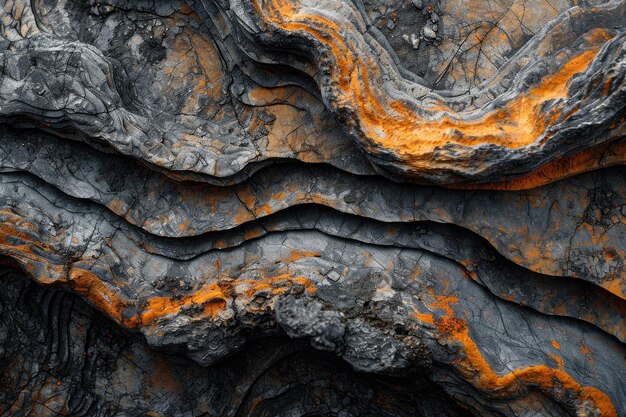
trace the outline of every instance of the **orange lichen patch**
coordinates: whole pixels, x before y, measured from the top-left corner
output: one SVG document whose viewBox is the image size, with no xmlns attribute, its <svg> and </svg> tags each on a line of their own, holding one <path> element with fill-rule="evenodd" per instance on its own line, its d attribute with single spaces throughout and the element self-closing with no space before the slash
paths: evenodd
<svg viewBox="0 0 626 417">
<path fill-rule="evenodd" d="M 72 267 L 69 274 L 70 286 L 74 291 L 87 299 L 97 308 L 119 323 L 125 323 L 126 321 L 122 316 L 123 311 L 125 310 L 128 304 L 122 297 L 117 290 L 110 289 L 98 276 L 87 270 L 77 267 Z"/>
<path fill-rule="evenodd" d="M 196 305 L 203 307 L 202 316 L 211 318 L 215 318 L 221 311 L 225 310 L 234 297 L 243 294 L 251 296 L 258 292 L 269 292 L 275 295 L 281 294 L 287 291 L 290 285 L 295 284 L 303 285 L 308 292 L 315 292 L 315 287 L 311 281 L 302 277 L 293 277 L 286 274 L 274 277 L 256 280 L 240 280 L 224 279 L 214 283 L 204 285 L 193 293 L 180 296 L 160 296 L 149 298 L 145 308 L 133 322 L 134 326 L 147 326 L 162 317 L 178 314 L 184 307 Z M 242 286 L 246 288 L 244 293 L 240 293 L 237 289 Z"/>
<path fill-rule="evenodd" d="M 482 144 L 493 144 L 513 149 L 548 140 L 553 134 L 547 128 L 568 118 L 572 114 L 560 114 L 565 104 L 557 100 L 569 97 L 569 85 L 574 75 L 587 69 L 601 47 L 612 35 L 601 29 L 596 29 L 583 39 L 585 51 L 570 57 L 559 54 L 552 61 L 562 62 L 559 69 L 545 76 L 538 84 L 499 107 L 491 110 L 481 117 L 474 118 L 469 114 L 460 114 L 439 105 L 428 107 L 419 106 L 414 102 L 388 101 L 379 65 L 369 58 L 367 48 L 358 48 L 358 38 L 348 38 L 345 34 L 357 32 L 343 29 L 342 22 L 331 20 L 323 11 L 307 8 L 298 2 L 278 0 L 255 1 L 252 5 L 265 22 L 284 31 L 306 35 L 317 40 L 322 50 L 327 50 L 327 58 L 333 63 L 328 70 L 333 81 L 333 105 L 338 108 L 347 108 L 355 116 L 369 143 L 392 151 L 411 167 L 419 169 L 427 168 L 433 164 L 427 156 L 440 146 L 451 144 L 470 146 Z M 555 100 L 548 112 L 543 105 Z"/>
<path fill-rule="evenodd" d="M 455 317 L 450 304 L 456 304 L 456 299 L 446 295 L 434 295 L 434 290 L 430 289 L 426 291 L 432 296 L 432 301 L 426 304 L 432 309 L 442 310 L 447 313 L 440 318 L 416 311 L 411 316 L 421 321 L 435 326 L 439 332 L 439 338 L 457 343 L 463 348 L 464 356 L 454 360 L 453 364 L 466 380 L 472 383 L 479 389 L 503 397 L 514 395 L 519 388 L 520 382 L 526 385 L 536 387 L 556 398 L 564 399 L 569 395 L 574 395 L 582 402 L 591 402 L 604 417 L 618 417 L 617 412 L 610 398 L 603 392 L 595 387 L 583 386 L 571 377 L 564 369 L 564 361 L 556 355 L 548 354 L 556 363 L 559 369 L 555 369 L 542 365 L 531 366 L 514 370 L 502 376 L 497 374 L 486 361 L 475 343 L 470 337 L 466 321 Z"/>
<path fill-rule="evenodd" d="M 422 313 L 418 312 L 414 312 L 411 316 L 417 319 L 422 322 L 435 325 L 435 320 L 432 314 Z"/>
<path fill-rule="evenodd" d="M 240 225 L 245 223 L 253 219 L 253 216 L 250 211 L 246 208 L 243 208 L 234 213 L 233 218 L 234 222 L 236 225 Z"/>
<path fill-rule="evenodd" d="M 52 284 L 63 278 L 66 272 L 65 265 L 54 264 L 50 262 L 46 255 L 51 253 L 55 253 L 55 249 L 51 246 L 41 241 L 35 232 L 36 226 L 25 219 L 6 209 L 0 210 L 4 222 L 0 227 L 0 248 L 3 254 L 11 257 L 14 262 L 28 273 L 33 275 L 38 274 L 38 281 L 43 284 Z"/>
<path fill-rule="evenodd" d="M 594 404 L 603 417 L 617 417 L 618 415 L 613 404 L 607 395 L 594 387 L 582 386 L 563 370 L 549 368 L 543 365 L 533 366 L 513 371 L 501 377 L 494 373 L 481 355 L 475 344 L 471 342 L 470 346 L 465 348 L 469 358 L 474 357 L 468 361 L 474 369 L 480 370 L 477 377 L 480 385 L 494 389 L 512 390 L 518 380 L 536 386 L 557 396 L 561 390 L 573 393 L 582 401 L 589 401 Z"/>
<path fill-rule="evenodd" d="M 12 220 L 0 225 L 0 249 L 21 266 L 43 265 L 46 271 L 38 271 L 35 278 L 41 283 L 57 283 L 66 285 L 89 301 L 97 308 L 119 323 L 129 327 L 145 326 L 162 317 L 179 313 L 185 306 L 202 306 L 201 314 L 205 317 L 214 318 L 227 307 L 229 302 L 238 295 L 254 296 L 256 292 L 268 292 L 275 295 L 284 293 L 294 284 L 303 286 L 308 293 L 315 292 L 315 287 L 309 279 L 302 277 L 293 277 L 287 274 L 255 280 L 239 280 L 225 279 L 209 284 L 204 285 L 190 294 L 175 294 L 171 296 L 155 296 L 147 299 L 145 308 L 135 316 L 125 318 L 124 313 L 131 306 L 137 307 L 142 304 L 141 300 L 133 299 L 119 291 L 124 286 L 132 294 L 133 290 L 115 276 L 110 277 L 115 285 L 109 285 L 93 272 L 94 265 L 84 259 L 61 265 L 55 265 L 48 259 L 33 252 L 33 247 L 49 255 L 56 253 L 55 249 L 44 244 L 38 239 L 15 227 L 15 225 L 25 228 L 33 227 L 14 214 L 5 210 L 4 218 Z M 300 251 L 292 251 L 288 262 L 304 257 L 319 257 L 320 253 Z M 218 259 L 215 264 L 215 269 L 220 270 L 220 263 Z M 241 285 L 243 293 L 238 294 L 236 289 Z M 65 263 L 70 261 L 62 259 Z"/>
<path fill-rule="evenodd" d="M 107 203 L 107 207 L 114 213 L 118 215 L 123 216 L 125 215 L 129 208 L 129 206 L 124 201 L 116 199 L 113 199 Z"/>
<path fill-rule="evenodd" d="M 276 200 L 283 201 L 285 197 L 285 192 L 282 191 L 274 194 L 273 194 L 271 198 L 274 200 Z"/>
<path fill-rule="evenodd" d="M 465 358 L 458 361 L 460 371 L 479 388 L 488 391 L 497 392 L 501 395 L 513 393 L 516 389 L 519 381 L 550 393 L 557 398 L 564 397 L 563 391 L 577 396 L 581 402 L 588 401 L 594 404 L 603 417 L 618 417 L 617 412 L 611 400 L 606 394 L 594 387 L 588 386 L 583 386 L 577 382 L 563 369 L 554 369 L 543 365 L 532 366 L 515 370 L 502 376 L 496 374 L 483 357 L 477 346 L 469 336 L 467 325 L 452 327 L 451 332 L 443 336 L 456 341 L 462 345 L 465 353 Z M 554 355 L 555 360 L 560 368 L 564 366 L 562 360 Z"/>
<path fill-rule="evenodd" d="M 252 3 L 258 13 L 265 16 L 269 21 L 277 25 L 284 30 L 295 32 L 299 31 L 312 35 L 319 40 L 322 46 L 331 50 L 331 55 L 335 61 L 337 72 L 333 74 L 333 78 L 337 79 L 343 89 L 347 86 L 347 82 L 350 73 L 354 67 L 354 62 L 351 53 L 344 53 L 350 50 L 348 44 L 341 35 L 342 29 L 340 25 L 322 16 L 302 13 L 293 1 L 264 1 L 262 6 L 258 0 Z M 316 29 L 311 23 L 323 28 L 323 30 Z"/>
<path fill-rule="evenodd" d="M 614 279 L 600 284 L 601 286 L 613 294 L 623 299 L 626 299 L 626 278 L 619 277 Z"/>
<path fill-rule="evenodd" d="M 594 352 L 593 351 L 584 345 L 581 345 L 579 348 L 580 352 L 588 358 L 588 362 L 591 364 L 593 364 L 593 356 L 590 355 Z"/>
<path fill-rule="evenodd" d="M 293 284 L 297 284 L 303 286 L 308 293 L 313 293 L 316 289 L 312 282 L 308 279 L 303 277 L 292 277 L 286 274 L 284 274 L 276 277 L 259 280 L 249 280 L 237 281 L 237 287 L 245 288 L 244 294 L 249 297 L 253 297 L 256 293 L 270 293 L 274 295 L 284 294 Z"/>
<path fill-rule="evenodd" d="M 250 187 L 246 186 L 242 186 L 237 189 L 236 192 L 238 199 L 244 204 L 247 209 L 250 209 L 254 207 L 257 201 L 257 197 Z"/>
<path fill-rule="evenodd" d="M 562 358 L 557 355 L 551 353 L 547 353 L 548 356 L 556 362 L 559 368 L 563 368 L 564 366 L 564 362 Z"/>
<path fill-rule="evenodd" d="M 553 107 L 552 111 L 547 115 L 543 109 L 543 104 L 551 100 L 566 98 L 568 94 L 568 83 L 574 75 L 585 70 L 591 63 L 600 48 L 598 45 L 572 58 L 556 73 L 545 77 L 540 84 L 521 94 L 505 105 L 476 120 L 462 120 L 458 114 L 445 112 L 451 114 L 443 116 L 436 122 L 415 119 L 415 111 L 402 102 L 391 102 L 390 106 L 396 115 L 389 115 L 383 121 L 378 114 L 371 112 L 363 118 L 366 129 L 372 134 L 378 130 L 385 133 L 375 138 L 385 147 L 398 150 L 400 155 L 420 154 L 433 151 L 435 147 L 451 143 L 467 146 L 473 146 L 481 144 L 494 144 L 513 149 L 529 145 L 535 142 L 544 135 L 548 126 L 556 122 L 561 116 L 557 107 Z"/>
<path fill-rule="evenodd" d="M 553 346 L 554 347 L 558 350 L 560 350 L 560 345 L 557 340 L 553 340 L 551 343 Z"/>
<path fill-rule="evenodd" d="M 146 325 L 161 317 L 179 313 L 184 306 L 199 305 L 204 306 L 204 314 L 212 318 L 216 317 L 218 313 L 226 307 L 227 303 L 231 299 L 230 295 L 224 293 L 220 281 L 200 287 L 197 291 L 179 298 L 163 296 L 152 297 L 148 299 L 147 305 L 140 315 L 138 322 L 139 325 Z"/>
<path fill-rule="evenodd" d="M 191 220 L 187 219 L 183 221 L 178 225 L 178 230 L 180 231 L 184 231 L 188 229 L 191 224 Z"/>
<path fill-rule="evenodd" d="M 425 301 L 425 305 L 432 310 L 442 310 L 446 313 L 444 317 L 449 318 L 453 317 L 454 313 L 450 304 L 458 304 L 458 297 L 450 295 L 435 295 L 433 288 L 428 288 L 427 291 L 431 298 L 429 302 Z M 411 316 L 428 324 L 432 324 L 438 327 L 443 326 L 440 330 L 441 330 L 447 326 L 452 326 L 455 324 L 447 319 L 443 320 L 436 320 L 432 314 L 420 312 L 416 310 Z"/>
<path fill-rule="evenodd" d="M 294 262 L 302 258 L 315 257 L 320 257 L 321 255 L 320 253 L 309 251 L 291 250 L 290 255 L 288 258 L 286 258 L 284 262 L 287 263 Z"/>
<path fill-rule="evenodd" d="M 447 316 L 453 316 L 454 312 L 451 306 L 452 305 L 458 304 L 458 297 L 448 294 L 449 281 L 446 281 L 446 285 L 444 289 L 443 294 L 435 294 L 434 289 L 430 288 L 427 291 L 431 297 L 431 301 L 425 303 L 429 308 L 443 310 Z"/>
<path fill-rule="evenodd" d="M 32 248 L 36 248 L 44 252 L 50 251 L 52 248 L 34 236 L 29 235 L 25 230 L 34 228 L 34 225 L 31 224 L 24 221 L 19 217 L 11 214 L 11 217 L 19 223 L 8 222 L 0 225 L 0 244 L 5 245 L 9 244 L 8 239 L 14 239 L 12 240 L 23 242 L 23 245 L 19 245 L 21 250 L 26 244 Z M 19 227 L 15 226 L 19 225 Z"/>
<path fill-rule="evenodd" d="M 204 312 L 206 316 L 212 317 L 216 317 L 219 312 L 224 310 L 227 306 L 226 300 L 218 298 L 214 298 L 204 303 Z"/>
<path fill-rule="evenodd" d="M 514 190 L 525 190 L 545 185 L 559 180 L 590 171 L 611 166 L 626 164 L 626 141 L 599 145 L 582 151 L 567 157 L 549 162 L 528 174 L 517 178 L 500 182 L 455 184 L 447 185 L 448 188 L 457 189 Z"/>
<path fill-rule="evenodd" d="M 244 233 L 244 239 L 247 241 L 257 238 L 264 235 L 266 233 L 264 229 L 261 226 L 255 225 L 255 227 L 247 230 Z"/>
<path fill-rule="evenodd" d="M 203 96 L 211 98 L 214 104 L 223 94 L 222 90 L 224 86 L 223 80 L 225 71 L 221 64 L 221 60 L 218 52 L 215 46 L 211 40 L 197 33 L 193 33 L 189 39 L 190 44 L 196 56 L 196 62 L 199 68 L 201 74 L 193 88 L 193 93 L 182 111 L 186 113 L 202 111 L 207 111 L 204 105 L 198 100 Z M 212 112 L 216 109 L 208 109 Z"/>
<path fill-rule="evenodd" d="M 278 207 L 282 206 L 282 204 L 270 201 L 270 202 L 256 206 L 254 210 L 254 214 L 256 217 L 265 216 L 269 215 L 276 211 L 277 211 Z"/>
</svg>

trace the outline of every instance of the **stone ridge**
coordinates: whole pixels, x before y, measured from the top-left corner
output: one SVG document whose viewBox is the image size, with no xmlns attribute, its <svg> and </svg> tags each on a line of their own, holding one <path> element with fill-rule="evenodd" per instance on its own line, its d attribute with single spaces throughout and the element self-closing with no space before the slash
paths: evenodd
<svg viewBox="0 0 626 417">
<path fill-rule="evenodd" d="M 6 0 L 0 12 L 0 283 L 0 415 L 21 416 L 449 416 L 626 416 L 626 195 L 624 118 L 626 102 L 626 1 L 522 0 L 463 2 L 452 0 L 187 0 L 162 1 Z"/>
<path fill-rule="evenodd" d="M 247 11 L 257 28 L 241 27 L 262 43 L 274 46 L 297 45 L 300 51 L 311 57 L 315 67 L 311 73 L 319 85 L 325 102 L 346 125 L 361 146 L 381 167 L 404 176 L 424 178 L 441 183 L 474 180 L 482 182 L 526 172 L 539 165 L 580 150 L 580 138 L 585 137 L 586 146 L 607 142 L 623 136 L 623 122 L 625 104 L 623 33 L 615 29 L 626 16 L 624 1 L 613 1 L 594 8 L 573 8 L 560 15 L 540 32 L 491 78 L 483 84 L 465 92 L 435 92 L 420 83 L 406 79 L 395 68 L 387 51 L 370 36 L 367 20 L 355 4 L 333 0 L 311 2 L 280 0 L 254 0 Z"/>
</svg>

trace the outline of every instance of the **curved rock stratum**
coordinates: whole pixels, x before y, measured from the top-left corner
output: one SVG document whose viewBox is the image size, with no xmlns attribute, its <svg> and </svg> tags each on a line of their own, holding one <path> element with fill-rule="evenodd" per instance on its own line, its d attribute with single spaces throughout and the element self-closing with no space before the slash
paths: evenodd
<svg viewBox="0 0 626 417">
<path fill-rule="evenodd" d="M 623 417 L 626 411 L 626 0 L 155 0 L 3 0 L 0 13 L 0 416 L 217 416 Z"/>
</svg>

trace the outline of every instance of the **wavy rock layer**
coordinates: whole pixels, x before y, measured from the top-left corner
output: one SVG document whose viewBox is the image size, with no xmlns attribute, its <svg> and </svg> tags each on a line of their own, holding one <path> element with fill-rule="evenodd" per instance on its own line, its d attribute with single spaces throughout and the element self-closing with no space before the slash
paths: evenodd
<svg viewBox="0 0 626 417">
<path fill-rule="evenodd" d="M 159 1 L 8 0 L 0 9 L 0 251 L 3 267 L 0 301 L 0 415 L 297 416 L 626 416 L 626 195 L 624 118 L 626 114 L 626 3 L 553 1 L 459 2 L 455 1 L 223 0 Z"/>
</svg>

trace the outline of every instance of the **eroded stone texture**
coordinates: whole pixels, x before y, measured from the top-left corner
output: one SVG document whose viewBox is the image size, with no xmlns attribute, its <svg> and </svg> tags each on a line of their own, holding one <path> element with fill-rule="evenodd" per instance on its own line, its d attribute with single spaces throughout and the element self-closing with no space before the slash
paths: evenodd
<svg viewBox="0 0 626 417">
<path fill-rule="evenodd" d="M 626 3 L 622 1 L 564 1 L 212 0 L 164 1 L 11 0 L 0 5 L 0 250 L 3 266 L 0 297 L 0 415 L 295 416 L 626 416 L 626 192 L 624 123 L 626 100 Z"/>
<path fill-rule="evenodd" d="M 466 412 L 452 402 L 443 391 L 423 376 L 414 375 L 410 378 L 397 378 L 358 373 L 332 355 L 314 350 L 305 342 L 287 340 L 278 336 L 256 341 L 254 349 L 249 349 L 211 368 L 204 368 L 189 360 L 180 351 L 156 352 L 134 335 L 125 332 L 88 306 L 76 296 L 63 291 L 38 287 L 21 273 L 3 268 L 1 280 L 4 290 L 0 295 L 0 315 L 3 319 L 0 336 L 4 348 L 0 353 L 0 409 L 3 415 L 93 416 L 164 415 L 190 416 L 195 415 L 217 416 L 284 415 L 311 413 L 354 415 L 401 416 L 432 415 L 467 416 Z"/>
</svg>

